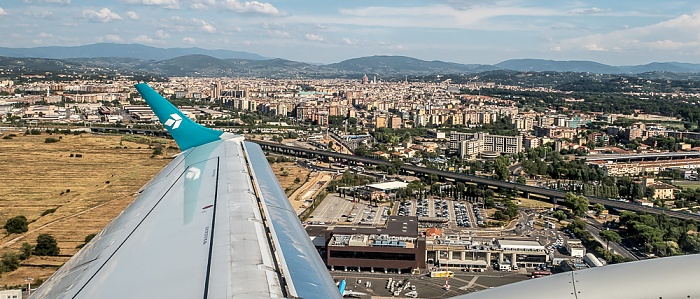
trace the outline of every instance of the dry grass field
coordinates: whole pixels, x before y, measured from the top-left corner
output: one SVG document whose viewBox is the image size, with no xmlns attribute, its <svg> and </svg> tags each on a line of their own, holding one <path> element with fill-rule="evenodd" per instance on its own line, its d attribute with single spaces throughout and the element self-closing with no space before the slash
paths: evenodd
<svg viewBox="0 0 700 299">
<path fill-rule="evenodd" d="M 44 280 L 55 271 L 57 267 L 44 267 L 49 265 L 59 266 L 79 250 L 75 248 L 84 242 L 85 235 L 98 232 L 124 209 L 134 198 L 134 194 L 172 159 L 167 158 L 179 150 L 166 149 L 163 155 L 151 158 L 153 151 L 148 145 L 130 142 L 122 142 L 122 136 L 113 136 L 85 134 L 81 135 L 45 134 L 24 136 L 23 132 L 11 139 L 0 139 L 0 225 L 4 225 L 8 218 L 23 215 L 30 221 L 29 232 L 22 234 L 2 235 L 0 239 L 0 254 L 9 251 L 17 251 L 24 241 L 34 245 L 37 235 L 47 233 L 55 237 L 61 250 L 61 256 L 48 258 L 32 257 L 22 263 L 22 267 L 14 272 L 1 274 L 0 286 L 21 284 L 27 276 Z M 44 143 L 46 137 L 61 138 L 58 143 Z M 56 208 L 55 212 L 42 216 L 45 211 Z"/>
<path fill-rule="evenodd" d="M 24 284 L 25 277 L 32 277 L 36 280 L 45 280 L 61 265 L 77 252 L 76 246 L 83 244 L 85 236 L 99 232 L 135 198 L 134 194 L 172 160 L 169 158 L 180 150 L 166 148 L 174 141 L 161 139 L 167 143 L 163 155 L 152 158 L 153 149 L 145 144 L 123 141 L 123 136 L 85 134 L 81 135 L 47 134 L 25 136 L 23 132 L 14 132 L 18 136 L 11 139 L 0 139 L 0 227 L 11 217 L 23 215 L 30 221 L 29 233 L 8 235 L 0 228 L 0 254 L 11 251 L 17 252 L 24 241 L 35 245 L 37 235 L 46 233 L 55 236 L 62 255 L 55 257 L 43 257 L 33 256 L 22 262 L 22 266 L 14 272 L 0 274 L 0 287 Z M 290 162 L 271 164 L 282 187 L 288 195 L 301 186 L 308 178 L 310 171 Z M 44 143 L 47 137 L 62 138 L 58 143 Z M 56 208 L 55 212 L 41 216 L 45 211 Z M 13 132 L 4 132 L 5 137 Z M 298 176 L 300 183 L 294 182 Z"/>
<path fill-rule="evenodd" d="M 293 162 L 283 162 L 279 163 L 275 163 L 270 165 L 282 188 L 285 192 L 288 197 L 296 190 L 304 184 L 309 178 L 310 170 L 302 167 Z M 296 178 L 299 178 L 299 183 L 294 182 Z"/>
</svg>

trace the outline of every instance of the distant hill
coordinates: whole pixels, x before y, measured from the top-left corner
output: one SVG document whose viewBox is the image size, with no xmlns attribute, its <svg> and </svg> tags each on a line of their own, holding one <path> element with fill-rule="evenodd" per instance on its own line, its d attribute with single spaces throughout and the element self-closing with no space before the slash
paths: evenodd
<svg viewBox="0 0 700 299">
<path fill-rule="evenodd" d="M 403 56 L 374 56 L 354 58 L 335 63 L 321 65 L 275 58 L 268 59 L 256 54 L 224 50 L 209 50 L 197 48 L 183 48 L 163 49 L 135 44 L 95 44 L 77 47 L 45 47 L 20 49 L 0 48 L 0 69 L 7 69 L 14 73 L 39 72 L 59 72 L 95 74 L 101 73 L 168 76 L 245 77 L 290 78 L 360 78 L 363 73 L 371 77 L 377 75 L 384 79 L 395 79 L 407 76 L 464 75 L 480 73 L 486 75 L 513 72 L 580 72 L 596 74 L 645 74 L 649 77 L 662 78 L 677 78 L 691 73 L 700 74 L 700 64 L 669 62 L 658 62 L 634 66 L 614 66 L 588 61 L 560 61 L 537 59 L 519 59 L 507 60 L 494 65 L 472 64 L 463 64 L 440 61 L 429 61 Z M 42 59 L 28 56 L 49 56 Z M 68 56 L 72 58 L 57 58 Z"/>
<path fill-rule="evenodd" d="M 541 72 L 545 71 L 558 72 L 585 72 L 606 74 L 623 73 L 624 71 L 619 68 L 595 62 L 587 61 L 560 61 L 537 59 L 514 59 L 512 60 L 507 60 L 499 63 L 494 66 L 499 68 L 518 71 L 528 71 Z"/>
<path fill-rule="evenodd" d="M 643 65 L 629 66 L 612 66 L 590 61 L 559 61 L 539 59 L 515 59 L 503 61 L 493 66 L 503 69 L 519 71 L 529 71 L 542 72 L 546 71 L 557 72 L 581 72 L 605 74 L 635 74 L 651 72 L 691 73 L 695 73 L 700 72 L 700 65 L 687 63 L 667 62 L 663 63 L 655 62 Z"/>
<path fill-rule="evenodd" d="M 12 48 L 0 47 L 0 56 L 15 57 L 50 58 L 56 59 L 79 58 L 117 57 L 126 58 L 131 58 L 147 60 L 164 60 L 187 55 L 198 54 L 206 55 L 221 59 L 227 59 L 236 58 L 240 59 L 261 60 L 266 58 L 257 54 L 239 51 L 221 50 L 210 50 L 193 47 L 194 48 L 160 48 L 138 44 L 100 43 L 80 46 L 58 46 L 27 48 Z"/>
<path fill-rule="evenodd" d="M 341 62 L 325 65 L 325 67 L 345 72 L 386 75 L 407 74 L 421 75 L 432 74 L 463 73 L 473 73 L 475 69 L 481 67 L 481 65 L 469 65 L 439 61 L 428 61 L 402 56 L 370 56 L 345 60 Z"/>
</svg>

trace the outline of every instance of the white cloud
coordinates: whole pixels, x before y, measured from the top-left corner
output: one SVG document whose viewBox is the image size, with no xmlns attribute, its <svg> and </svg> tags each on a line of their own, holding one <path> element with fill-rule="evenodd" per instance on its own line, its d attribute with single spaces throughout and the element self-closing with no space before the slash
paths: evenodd
<svg viewBox="0 0 700 299">
<path fill-rule="evenodd" d="M 487 28 L 492 31 L 501 28 L 527 30 L 521 27 L 511 28 L 508 23 L 500 22 L 486 22 L 487 20 L 502 17 L 542 17 L 567 15 L 566 11 L 550 7 L 513 6 L 514 1 L 508 1 L 498 2 L 493 5 L 482 5 L 474 1 L 474 5 L 466 5 L 462 10 L 449 5 L 441 4 L 430 4 L 419 6 L 394 7 L 390 6 L 374 6 L 339 10 L 340 14 L 334 15 L 329 14 L 321 15 L 293 15 L 284 19 L 288 21 L 294 21 L 308 23 L 310 19 L 317 23 L 335 25 L 351 25 L 384 28 L 388 27 L 438 28 L 472 29 L 483 30 Z"/>
<path fill-rule="evenodd" d="M 318 34 L 312 33 L 308 33 L 303 36 L 308 40 L 313 41 L 324 41 L 324 37 Z"/>
<path fill-rule="evenodd" d="M 200 10 L 205 10 L 216 5 L 216 0 L 191 0 L 190 7 L 191 9 Z"/>
<path fill-rule="evenodd" d="M 606 13 L 611 11 L 610 9 L 606 9 L 595 7 L 591 7 L 593 8 L 581 8 L 572 10 L 571 13 L 589 15 Z"/>
<path fill-rule="evenodd" d="M 179 9 L 180 5 L 178 0 L 121 0 L 124 2 L 128 4 L 146 5 L 149 6 L 157 6 L 169 9 Z"/>
<path fill-rule="evenodd" d="M 602 34 L 596 34 L 582 37 L 563 40 L 560 42 L 561 48 L 572 50 L 579 49 L 583 49 L 591 51 L 620 51 L 624 52 L 658 50 L 676 51 L 680 50 L 697 51 L 698 45 L 700 45 L 700 35 L 696 33 L 700 31 L 700 13 L 695 13 L 691 15 L 684 14 L 669 20 L 645 26 L 626 28 Z"/>
<path fill-rule="evenodd" d="M 117 35 L 107 34 L 104 38 L 105 41 L 114 42 L 121 42 L 124 40 L 119 36 Z"/>
<path fill-rule="evenodd" d="M 197 19 L 193 19 L 193 21 L 200 24 L 200 29 L 207 32 L 212 33 L 216 32 L 217 31 L 216 27 L 215 27 L 209 23 L 205 22 L 207 21 Z"/>
<path fill-rule="evenodd" d="M 140 35 L 137 37 L 131 40 L 137 43 L 150 44 L 155 44 L 161 42 L 145 35 Z"/>
<path fill-rule="evenodd" d="M 584 48 L 585 49 L 589 51 L 607 51 L 606 49 L 601 47 L 598 45 L 594 43 L 590 43 L 583 46 Z"/>
<path fill-rule="evenodd" d="M 189 37 L 184 37 L 182 40 L 183 43 L 191 44 L 195 44 L 196 42 L 197 41 L 193 38 Z"/>
<path fill-rule="evenodd" d="M 42 38 L 53 37 L 53 35 L 48 33 L 42 32 L 40 32 L 37 36 Z"/>
<path fill-rule="evenodd" d="M 129 19 L 134 20 L 139 20 L 140 18 L 140 17 L 136 12 L 132 11 L 127 11 L 127 13 L 126 14 Z"/>
<path fill-rule="evenodd" d="M 157 30 L 156 32 L 156 36 L 161 39 L 166 39 L 170 37 L 170 34 L 169 34 L 163 30 Z"/>
<path fill-rule="evenodd" d="M 40 10 L 42 11 L 25 11 L 23 14 L 26 16 L 28 16 L 41 19 L 47 18 L 53 16 L 53 12 L 44 10 Z"/>
<path fill-rule="evenodd" d="M 343 38 L 342 40 L 345 44 L 349 45 L 353 45 L 357 44 L 357 40 L 355 39 L 347 38 Z"/>
<path fill-rule="evenodd" d="M 67 5 L 71 3 L 71 0 L 23 0 L 24 3 L 50 3 L 63 4 Z"/>
<path fill-rule="evenodd" d="M 0 9 L 0 16 L 6 15 L 8 14 L 1 6 Z"/>
<path fill-rule="evenodd" d="M 114 21 L 118 20 L 122 20 L 122 17 L 117 14 L 113 12 L 108 8 L 104 8 L 99 11 L 91 10 L 83 10 L 82 15 L 87 19 L 94 22 L 100 22 L 105 23 Z"/>
<path fill-rule="evenodd" d="M 247 1 L 243 2 L 236 0 L 223 0 L 220 4 L 222 7 L 239 13 L 256 13 L 272 15 L 281 15 L 280 11 L 270 3 L 264 3 L 256 1 Z"/>
<path fill-rule="evenodd" d="M 268 32 L 272 35 L 282 37 L 288 37 L 290 35 L 288 31 L 280 30 L 268 30 Z"/>
</svg>

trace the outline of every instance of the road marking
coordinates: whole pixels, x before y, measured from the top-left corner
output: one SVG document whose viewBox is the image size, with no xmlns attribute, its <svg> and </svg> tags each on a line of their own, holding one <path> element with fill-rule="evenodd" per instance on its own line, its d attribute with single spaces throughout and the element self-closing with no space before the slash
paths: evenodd
<svg viewBox="0 0 700 299">
<path fill-rule="evenodd" d="M 460 289 L 465 291 L 472 287 L 475 283 L 479 276 L 474 276 L 468 283 L 467 285 L 459 288 Z"/>
</svg>

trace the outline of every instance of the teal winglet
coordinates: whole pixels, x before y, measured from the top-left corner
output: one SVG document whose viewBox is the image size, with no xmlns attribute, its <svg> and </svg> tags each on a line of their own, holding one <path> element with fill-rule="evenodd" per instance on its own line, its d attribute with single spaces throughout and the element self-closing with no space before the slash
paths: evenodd
<svg viewBox="0 0 700 299">
<path fill-rule="evenodd" d="M 154 112 L 162 124 L 163 124 L 174 139 L 182 151 L 211 142 L 219 140 L 223 132 L 211 129 L 198 124 L 185 115 L 179 110 L 154 90 L 147 83 L 139 83 L 134 86 Z"/>
</svg>

